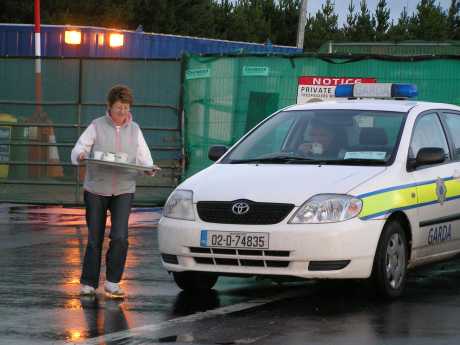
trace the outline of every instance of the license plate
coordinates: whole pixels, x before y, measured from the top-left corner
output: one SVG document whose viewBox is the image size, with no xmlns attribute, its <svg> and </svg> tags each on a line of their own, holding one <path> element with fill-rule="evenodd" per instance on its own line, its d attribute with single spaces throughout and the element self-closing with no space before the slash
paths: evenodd
<svg viewBox="0 0 460 345">
<path fill-rule="evenodd" d="M 200 245 L 202 247 L 215 247 L 238 248 L 269 249 L 269 233 L 264 233 L 254 232 L 256 233 L 238 232 L 212 231 L 207 230 L 201 230 Z"/>
</svg>

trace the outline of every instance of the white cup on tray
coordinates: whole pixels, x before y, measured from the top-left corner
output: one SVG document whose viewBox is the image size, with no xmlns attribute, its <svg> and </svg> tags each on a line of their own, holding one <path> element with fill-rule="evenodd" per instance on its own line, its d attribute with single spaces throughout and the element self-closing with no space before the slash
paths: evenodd
<svg viewBox="0 0 460 345">
<path fill-rule="evenodd" d="M 105 152 L 102 156 L 102 160 L 110 162 L 115 162 L 115 153 L 111 152 Z"/>
<path fill-rule="evenodd" d="M 128 154 L 123 152 L 119 152 L 115 154 L 115 162 L 122 163 L 128 163 Z"/>
<path fill-rule="evenodd" d="M 99 151 L 93 151 L 92 154 L 92 158 L 96 160 L 102 160 L 104 153 L 105 152 Z"/>
</svg>

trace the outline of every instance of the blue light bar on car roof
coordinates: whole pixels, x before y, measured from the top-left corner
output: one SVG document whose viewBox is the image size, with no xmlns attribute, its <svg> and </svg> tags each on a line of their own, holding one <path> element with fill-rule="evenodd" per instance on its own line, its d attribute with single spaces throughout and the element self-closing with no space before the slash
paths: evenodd
<svg viewBox="0 0 460 345">
<path fill-rule="evenodd" d="M 337 86 L 335 90 L 335 96 L 340 97 L 369 98 L 412 98 L 418 95 L 416 85 L 412 84 L 404 84 L 382 83 L 363 83 L 361 84 L 342 84 Z"/>
</svg>

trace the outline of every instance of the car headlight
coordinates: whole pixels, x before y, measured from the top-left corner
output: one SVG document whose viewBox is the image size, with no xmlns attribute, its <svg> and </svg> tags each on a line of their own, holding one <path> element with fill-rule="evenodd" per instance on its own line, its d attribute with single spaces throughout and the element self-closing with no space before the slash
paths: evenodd
<svg viewBox="0 0 460 345">
<path fill-rule="evenodd" d="M 189 190 L 176 190 L 171 194 L 166 203 L 163 210 L 163 216 L 170 218 L 180 219 L 193 221 L 195 218 L 193 207 L 193 192 Z"/>
<path fill-rule="evenodd" d="M 294 224 L 307 224 L 330 223 L 344 221 L 356 217 L 361 212 L 362 206 L 362 201 L 359 199 L 348 195 L 330 194 L 320 194 L 314 196 L 308 200 L 301 206 L 290 220 L 289 223 Z"/>
</svg>

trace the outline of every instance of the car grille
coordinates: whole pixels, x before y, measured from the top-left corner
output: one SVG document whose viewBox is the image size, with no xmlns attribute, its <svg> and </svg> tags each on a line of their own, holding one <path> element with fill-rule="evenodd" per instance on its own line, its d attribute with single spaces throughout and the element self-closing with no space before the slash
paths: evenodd
<svg viewBox="0 0 460 345">
<path fill-rule="evenodd" d="M 287 251 L 261 250 L 236 249 L 215 248 L 189 247 L 191 254 L 210 254 L 205 256 L 195 256 L 193 258 L 197 264 L 212 265 L 217 265 L 255 267 L 264 267 L 285 268 L 289 266 L 290 261 L 286 260 L 280 260 L 277 258 L 288 258 L 291 252 Z M 221 255 L 229 255 L 226 257 L 221 257 Z M 247 257 L 251 255 L 251 259 Z"/>
<path fill-rule="evenodd" d="M 291 211 L 294 207 L 294 204 L 274 203 L 268 203 L 254 202 L 247 200 L 239 200 L 228 202 L 214 201 L 201 201 L 197 203 L 197 208 L 199 216 L 204 222 L 227 224 L 241 224 L 262 225 L 275 224 L 281 222 Z M 246 214 L 240 215 L 233 214 L 232 208 L 235 203 L 243 201 L 249 205 L 249 210 Z"/>
</svg>

